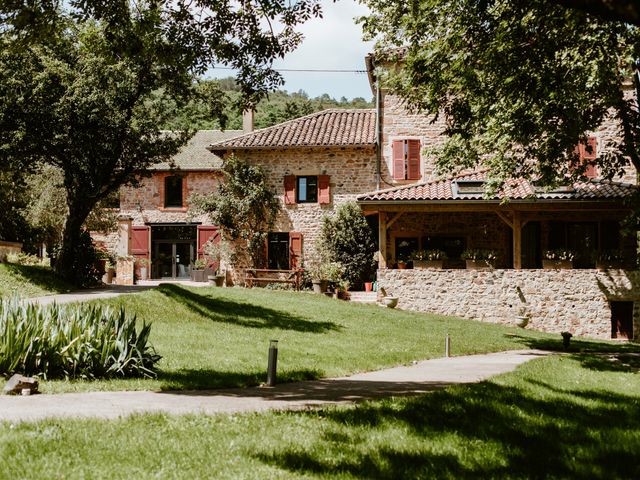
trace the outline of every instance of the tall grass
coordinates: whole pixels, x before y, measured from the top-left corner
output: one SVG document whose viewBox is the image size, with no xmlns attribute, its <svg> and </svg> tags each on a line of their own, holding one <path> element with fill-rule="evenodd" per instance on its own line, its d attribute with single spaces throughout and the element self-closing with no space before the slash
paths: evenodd
<svg viewBox="0 0 640 480">
<path fill-rule="evenodd" d="M 151 325 L 145 323 L 140 331 L 136 332 L 136 317 L 127 315 L 122 307 L 118 310 L 100 305 L 56 305 L 42 306 L 21 301 L 16 297 L 12 299 L 0 299 L 0 374 L 22 373 L 28 375 L 37 375 L 46 378 L 91 378 L 110 377 L 155 376 L 154 366 L 161 358 L 148 343 Z"/>
</svg>

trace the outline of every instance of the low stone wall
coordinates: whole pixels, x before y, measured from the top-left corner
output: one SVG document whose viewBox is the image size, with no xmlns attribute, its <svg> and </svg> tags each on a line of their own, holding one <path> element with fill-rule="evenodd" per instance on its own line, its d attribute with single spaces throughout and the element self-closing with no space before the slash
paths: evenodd
<svg viewBox="0 0 640 480">
<path fill-rule="evenodd" d="M 634 335 L 636 340 L 640 338 L 640 271 L 608 270 L 474 270 L 399 270 L 387 269 L 378 271 L 378 285 L 390 295 L 399 297 L 398 307 L 402 309 L 456 316 L 489 322 L 514 325 L 516 316 L 524 311 L 531 319 L 527 328 L 551 332 L 570 331 L 576 335 L 604 339 L 611 339 L 611 314 L 610 301 L 634 301 Z"/>
<path fill-rule="evenodd" d="M 8 254 L 19 254 L 22 250 L 22 243 L 2 241 L 0 241 L 0 262 L 5 261 Z"/>
</svg>

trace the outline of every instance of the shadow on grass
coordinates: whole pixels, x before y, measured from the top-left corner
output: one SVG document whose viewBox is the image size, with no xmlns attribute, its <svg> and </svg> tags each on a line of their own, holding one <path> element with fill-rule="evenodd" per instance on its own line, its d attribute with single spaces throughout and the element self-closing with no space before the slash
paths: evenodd
<svg viewBox="0 0 640 480">
<path fill-rule="evenodd" d="M 323 421 L 313 431 L 314 438 L 303 447 L 297 446 L 259 452 L 253 455 L 264 462 L 300 475 L 317 474 L 329 476 L 340 473 L 362 478 L 640 478 L 640 472 L 640 424 L 640 404 L 637 398 L 604 391 L 578 390 L 561 390 L 562 396 L 544 385 L 537 385 L 536 392 L 484 382 L 476 385 L 453 388 L 414 398 L 365 404 L 353 409 L 340 409 L 302 414 Z"/>
<path fill-rule="evenodd" d="M 252 328 L 281 329 L 312 333 L 322 333 L 328 331 L 336 331 L 340 329 L 339 325 L 328 321 L 311 321 L 300 316 L 294 315 L 288 312 L 219 298 L 213 298 L 194 292 L 173 284 L 163 284 L 156 289 L 169 298 L 187 307 L 196 313 L 216 322 L 222 322 Z"/>
<path fill-rule="evenodd" d="M 31 265 L 21 265 L 6 263 L 0 265 L 0 267 L 8 272 L 15 277 L 23 277 L 27 282 L 45 290 L 56 293 L 66 293 L 73 290 L 74 286 L 57 277 L 51 268 L 43 266 Z"/>
<path fill-rule="evenodd" d="M 189 390 L 196 390 L 251 387 L 266 382 L 266 371 L 236 372 L 227 372 L 210 369 L 180 369 L 182 370 L 168 372 L 159 370 L 157 379 L 162 383 L 161 391 L 186 390 L 188 391 L 171 393 L 195 394 Z M 303 369 L 299 370 L 278 372 L 278 382 L 297 382 L 320 379 L 324 374 L 320 370 Z"/>
</svg>

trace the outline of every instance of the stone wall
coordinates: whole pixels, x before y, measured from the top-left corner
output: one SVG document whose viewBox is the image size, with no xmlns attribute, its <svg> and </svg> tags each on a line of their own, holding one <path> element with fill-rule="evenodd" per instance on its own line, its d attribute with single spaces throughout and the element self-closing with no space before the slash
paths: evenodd
<svg viewBox="0 0 640 480">
<path fill-rule="evenodd" d="M 387 270 L 378 270 L 378 286 L 386 290 L 388 295 L 399 297 L 398 307 L 402 309 L 456 316 L 488 322 L 514 325 L 516 316 L 523 312 L 531 318 L 528 328 L 550 332 L 571 331 L 574 335 L 605 339 L 611 338 L 611 309 L 608 301 L 634 301 L 634 334 L 636 340 L 640 338 L 640 271 L 609 270 L 605 271 L 589 270 L 427 270 Z"/>
<path fill-rule="evenodd" d="M 303 256 L 306 256 L 314 250 L 320 231 L 323 216 L 332 213 L 337 206 L 353 200 L 360 194 L 375 190 L 376 184 L 375 161 L 375 149 L 371 147 L 361 148 L 310 148 L 237 151 L 236 156 L 249 162 L 261 166 L 265 173 L 270 188 L 281 201 L 282 209 L 277 221 L 274 231 L 288 232 L 294 231 L 303 233 Z M 284 205 L 284 175 L 330 175 L 330 204 L 308 203 Z"/>
<path fill-rule="evenodd" d="M 5 261 L 7 255 L 12 254 L 19 254 L 22 250 L 22 243 L 14 242 L 0 241 L 0 262 Z"/>
</svg>

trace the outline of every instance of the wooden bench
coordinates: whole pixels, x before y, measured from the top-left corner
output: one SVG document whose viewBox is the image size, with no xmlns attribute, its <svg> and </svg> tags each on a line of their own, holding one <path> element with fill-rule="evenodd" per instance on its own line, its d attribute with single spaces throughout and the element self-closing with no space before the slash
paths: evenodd
<svg viewBox="0 0 640 480">
<path fill-rule="evenodd" d="M 284 283 L 293 285 L 296 290 L 300 290 L 301 286 L 301 271 L 299 270 L 258 269 L 246 269 L 244 279 L 245 287 L 251 288 L 256 284 Z"/>
</svg>

